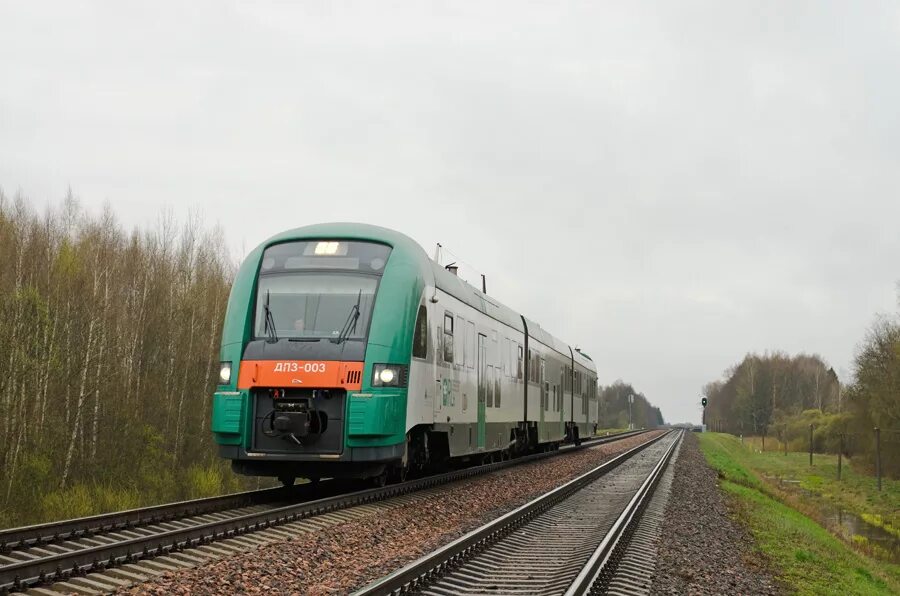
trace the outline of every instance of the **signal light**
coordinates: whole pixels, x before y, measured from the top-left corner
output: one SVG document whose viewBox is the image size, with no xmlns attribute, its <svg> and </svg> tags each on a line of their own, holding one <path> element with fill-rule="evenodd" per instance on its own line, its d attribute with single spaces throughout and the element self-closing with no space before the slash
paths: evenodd
<svg viewBox="0 0 900 596">
<path fill-rule="evenodd" d="M 708 403 L 708 399 L 705 397 L 704 396 L 701 400 L 701 403 L 703 407 L 706 407 Z"/>
</svg>

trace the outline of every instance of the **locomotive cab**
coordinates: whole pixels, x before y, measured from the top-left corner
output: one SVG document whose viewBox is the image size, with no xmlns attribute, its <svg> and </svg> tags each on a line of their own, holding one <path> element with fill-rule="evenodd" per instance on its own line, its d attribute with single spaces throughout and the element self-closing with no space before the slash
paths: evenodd
<svg viewBox="0 0 900 596">
<path fill-rule="evenodd" d="M 394 427 L 404 424 L 386 416 L 381 403 L 381 428 L 353 426 L 353 415 L 370 417 L 369 405 L 357 402 L 377 397 L 371 393 L 402 389 L 407 367 L 401 364 L 385 369 L 384 361 L 367 363 L 367 353 L 376 360 L 383 349 L 368 350 L 373 317 L 383 277 L 391 262 L 392 247 L 385 243 L 329 236 L 318 238 L 269 241 L 248 258 L 238 277 L 252 280 L 252 284 L 234 284 L 223 334 L 223 367 L 239 369 L 236 380 L 224 377 L 214 399 L 213 428 L 223 456 L 230 458 L 237 473 L 286 477 L 355 476 L 377 475 L 403 454 Z M 382 346 L 406 345 L 412 338 L 394 337 L 408 332 L 403 327 L 382 328 L 377 331 Z M 238 341 L 228 342 L 229 331 L 242 330 Z M 364 368 L 377 378 L 363 380 Z"/>
</svg>

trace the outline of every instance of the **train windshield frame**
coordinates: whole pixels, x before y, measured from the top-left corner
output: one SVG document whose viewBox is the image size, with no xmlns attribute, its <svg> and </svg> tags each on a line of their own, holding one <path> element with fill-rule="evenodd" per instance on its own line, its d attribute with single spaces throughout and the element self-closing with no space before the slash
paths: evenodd
<svg viewBox="0 0 900 596">
<path fill-rule="evenodd" d="M 347 325 L 346 339 L 362 339 L 366 337 L 379 279 L 370 275 L 323 272 L 310 272 L 261 276 L 257 288 L 255 339 L 269 338 L 265 310 L 268 305 L 270 325 L 274 326 L 276 337 L 294 339 L 338 339 L 342 330 Z M 354 315 L 357 320 L 347 322 Z M 353 314 L 358 304 L 358 315 Z"/>
<path fill-rule="evenodd" d="M 376 243 L 325 240 L 281 243 L 271 246 L 264 253 L 256 289 L 255 321 L 253 331 L 254 339 L 281 339 L 315 341 L 326 339 L 337 341 L 366 339 L 381 276 L 391 251 L 390 247 Z"/>
</svg>

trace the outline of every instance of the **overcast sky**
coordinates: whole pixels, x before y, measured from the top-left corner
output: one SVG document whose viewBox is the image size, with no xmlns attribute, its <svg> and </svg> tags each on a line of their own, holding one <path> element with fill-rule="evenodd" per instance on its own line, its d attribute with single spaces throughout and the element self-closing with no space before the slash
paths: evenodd
<svg viewBox="0 0 900 596">
<path fill-rule="evenodd" d="M 781 350 L 820 353 L 846 380 L 856 345 L 877 312 L 895 312 L 900 250 L 900 7 L 894 2 L 462 2 L 158 3 L 0 2 L 0 186 L 8 195 L 20 192 L 40 208 L 60 200 L 69 185 L 91 210 L 109 201 L 125 226 L 151 224 L 167 206 L 183 219 L 192 207 L 223 229 L 236 258 L 278 230 L 317 222 L 354 220 L 389 226 L 416 238 L 430 254 L 438 241 L 471 266 L 465 275 L 487 274 L 489 293 L 595 357 L 602 383 L 625 378 L 661 407 L 667 421 L 699 420 L 699 390 L 750 351 Z"/>
</svg>

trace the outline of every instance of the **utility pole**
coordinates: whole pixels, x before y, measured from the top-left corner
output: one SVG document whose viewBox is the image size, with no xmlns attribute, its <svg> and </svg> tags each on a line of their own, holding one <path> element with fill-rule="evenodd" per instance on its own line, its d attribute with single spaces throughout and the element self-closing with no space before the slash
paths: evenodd
<svg viewBox="0 0 900 596">
<path fill-rule="evenodd" d="M 842 455 L 844 448 L 844 434 L 842 431 L 839 435 L 839 448 L 837 468 L 837 479 L 841 481 L 842 461 Z"/>
<path fill-rule="evenodd" d="M 876 449 L 876 463 L 877 485 L 879 493 L 882 489 L 882 477 L 881 460 L 880 437 L 880 430 L 879 426 L 874 428 L 875 433 Z"/>
<path fill-rule="evenodd" d="M 634 394 L 630 394 L 629 397 L 629 430 L 634 430 L 632 415 L 632 406 L 634 398 Z"/>
<path fill-rule="evenodd" d="M 814 425 L 810 423 L 809 428 L 809 465 L 813 467 L 813 429 Z"/>
</svg>

